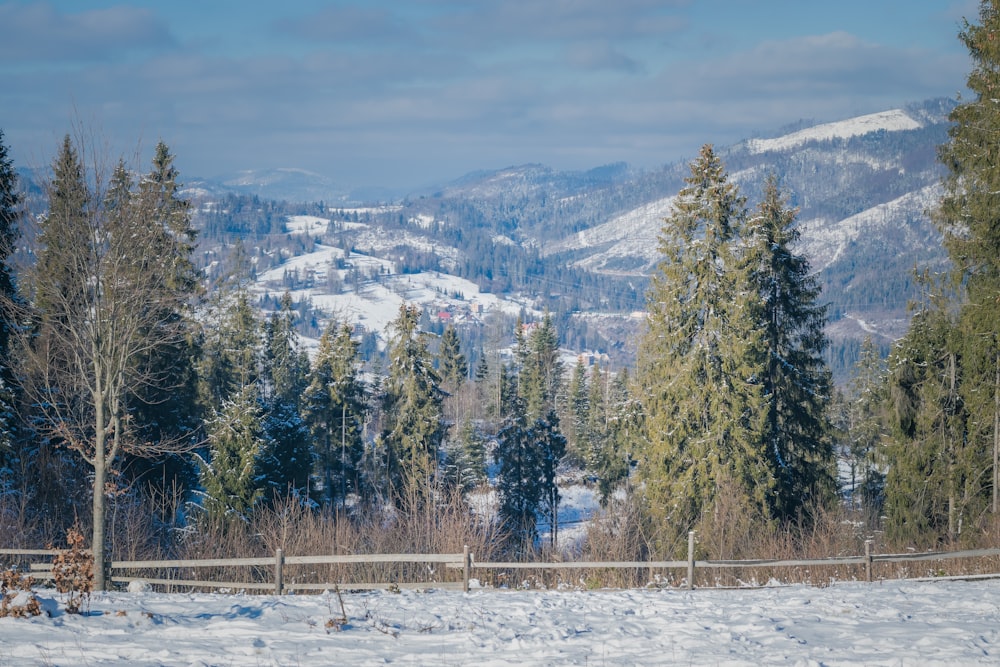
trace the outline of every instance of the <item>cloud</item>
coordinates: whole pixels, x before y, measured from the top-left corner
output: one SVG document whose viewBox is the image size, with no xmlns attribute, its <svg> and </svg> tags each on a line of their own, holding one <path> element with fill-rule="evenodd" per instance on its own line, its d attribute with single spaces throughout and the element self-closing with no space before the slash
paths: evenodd
<svg viewBox="0 0 1000 667">
<path fill-rule="evenodd" d="M 73 13 L 60 13 L 48 2 L 30 4 L 8 3 L 0 5 L 0 59 L 8 63 L 22 62 L 71 60 L 76 62 L 108 59 L 124 51 L 145 50 L 172 45 L 173 40 L 168 29 L 150 10 L 124 6 Z"/>
<path fill-rule="evenodd" d="M 503 41 L 618 39 L 662 37 L 683 28 L 686 22 L 672 11 L 691 3 L 683 0 L 618 0 L 612 3 L 605 0 L 511 0 L 496 2 L 482 1 L 462 4 L 468 11 L 447 13 L 436 21 L 441 29 L 475 43 Z"/>
<path fill-rule="evenodd" d="M 294 19 L 281 19 L 274 22 L 274 27 L 278 32 L 309 40 L 342 44 L 366 44 L 373 47 L 388 42 L 409 42 L 415 39 L 416 33 L 399 17 L 385 9 L 356 6 L 331 7 L 305 17 Z"/>
<path fill-rule="evenodd" d="M 640 63 L 619 51 L 606 42 L 595 42 L 597 43 L 579 44 L 571 47 L 568 52 L 568 62 L 575 68 L 594 71 L 601 70 L 611 70 L 629 73 L 638 73 L 644 70 L 644 66 Z"/>
</svg>

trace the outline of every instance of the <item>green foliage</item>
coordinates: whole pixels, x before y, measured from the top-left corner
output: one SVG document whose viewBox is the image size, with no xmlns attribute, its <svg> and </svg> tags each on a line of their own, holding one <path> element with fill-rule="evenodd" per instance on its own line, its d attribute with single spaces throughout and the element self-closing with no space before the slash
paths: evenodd
<svg viewBox="0 0 1000 667">
<path fill-rule="evenodd" d="M 674 214 L 666 219 L 659 242 L 662 258 L 648 295 L 649 323 L 641 348 L 640 383 L 647 414 L 648 442 L 640 463 L 649 508 L 667 530 L 661 541 L 668 547 L 705 517 L 709 523 L 720 479 L 726 479 L 747 510 L 764 517 L 771 516 L 777 484 L 772 455 L 764 438 L 766 403 L 761 377 L 762 336 L 756 321 L 756 297 L 734 256 L 734 239 L 746 216 L 743 199 L 728 181 L 721 162 L 709 145 L 691 166 L 691 174 L 676 200 Z"/>
<path fill-rule="evenodd" d="M 358 344 L 352 339 L 350 326 L 331 320 L 322 336 L 303 397 L 303 413 L 312 438 L 317 460 L 317 473 L 322 482 L 323 499 L 328 503 L 345 500 L 348 491 L 360 491 L 360 466 L 364 450 L 361 432 L 366 409 L 366 390 L 359 376 Z"/>
<path fill-rule="evenodd" d="M 925 279 L 926 287 L 936 295 L 924 300 L 907 333 L 890 359 L 889 400 L 893 436 L 884 449 L 889 466 L 886 482 L 887 533 L 899 539 L 932 543 L 939 539 L 957 540 L 982 523 L 983 519 L 1000 511 L 998 492 L 1000 445 L 1000 345 L 1000 152 L 996 138 L 1000 133 L 1000 112 L 996 104 L 996 91 L 1000 83 L 1000 11 L 991 0 L 981 2 L 978 24 L 964 23 L 960 37 L 970 53 L 973 66 L 966 84 L 974 95 L 951 110 L 948 142 L 940 148 L 939 157 L 949 171 L 944 180 L 945 192 L 934 214 L 952 263 L 952 290 Z"/>
<path fill-rule="evenodd" d="M 246 520 L 264 494 L 258 479 L 260 473 L 258 462 L 261 454 L 268 446 L 263 420 L 264 416 L 256 384 L 248 384 L 223 403 L 207 424 L 208 458 L 200 458 L 202 495 L 202 506 L 210 521 Z"/>
<path fill-rule="evenodd" d="M 772 178 L 766 183 L 763 200 L 742 231 L 741 265 L 746 272 L 749 289 L 756 299 L 748 299 L 744 311 L 735 313 L 736 317 L 746 318 L 749 312 L 750 322 L 761 334 L 756 352 L 762 355 L 753 364 L 763 368 L 759 376 L 764 394 L 764 430 L 761 436 L 768 447 L 778 484 L 773 505 L 774 514 L 783 519 L 794 518 L 804 505 L 828 503 L 835 491 L 835 467 L 826 408 L 831 396 L 830 375 L 824 360 L 826 308 L 818 303 L 821 290 L 806 258 L 791 249 L 800 236 L 794 225 L 796 211 L 788 208 L 778 189 L 776 180 Z"/>
<path fill-rule="evenodd" d="M 389 347 L 389 372 L 384 389 L 383 411 L 384 423 L 382 439 L 387 451 L 389 479 L 395 493 L 410 490 L 425 498 L 429 496 L 438 461 L 439 450 L 445 431 L 442 416 L 443 394 L 425 336 L 418 329 L 420 310 L 416 307 L 403 304 L 392 326 L 393 334 Z"/>
<path fill-rule="evenodd" d="M 465 382 L 468 372 L 468 362 L 462 353 L 457 333 L 454 327 L 449 325 L 442 336 L 438 356 L 438 366 L 442 384 L 450 393 L 454 393 Z"/>
<path fill-rule="evenodd" d="M 12 330 L 16 323 L 11 320 L 12 306 L 20 303 L 15 283 L 15 275 L 10 260 L 20 234 L 20 223 L 23 213 L 21 197 L 18 191 L 17 175 L 3 140 L 3 133 L 0 129 L 0 466 L 9 463 L 11 442 L 18 426 L 14 412 L 16 382 L 12 352 Z"/>
</svg>

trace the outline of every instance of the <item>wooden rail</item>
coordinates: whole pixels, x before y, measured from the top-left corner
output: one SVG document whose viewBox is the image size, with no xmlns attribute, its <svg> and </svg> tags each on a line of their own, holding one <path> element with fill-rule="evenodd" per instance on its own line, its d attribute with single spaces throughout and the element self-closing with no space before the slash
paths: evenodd
<svg viewBox="0 0 1000 667">
<path fill-rule="evenodd" d="M 273 557 L 116 561 L 110 562 L 111 581 L 121 583 L 140 581 L 155 585 L 238 590 L 270 590 L 279 595 L 287 591 L 311 591 L 326 590 L 335 586 L 359 590 L 394 588 L 405 589 L 442 588 L 468 591 L 473 571 L 509 570 L 559 571 L 564 570 L 665 569 L 687 570 L 686 588 L 692 589 L 695 569 L 764 568 L 847 566 L 865 565 L 865 580 L 873 581 L 873 565 L 879 562 L 890 563 L 995 557 L 1000 556 L 1000 548 L 967 550 L 963 551 L 892 554 L 874 554 L 868 541 L 864 555 L 800 560 L 777 559 L 725 560 L 695 560 L 694 555 L 694 535 L 689 535 L 689 560 L 654 561 L 476 562 L 466 546 L 462 553 L 444 554 L 370 554 L 287 556 L 279 549 Z M 306 565 L 342 565 L 346 564 L 439 564 L 448 569 L 462 569 L 461 582 L 359 582 L 330 581 L 325 583 L 285 582 L 286 567 Z M 137 570 L 173 571 L 207 567 L 263 568 L 256 581 L 230 581 L 141 576 L 133 573 Z M 63 550 L 0 549 L 0 556 L 32 557 L 37 556 L 54 556 Z M 29 566 L 33 576 L 40 579 L 51 579 L 52 562 L 32 562 Z"/>
</svg>

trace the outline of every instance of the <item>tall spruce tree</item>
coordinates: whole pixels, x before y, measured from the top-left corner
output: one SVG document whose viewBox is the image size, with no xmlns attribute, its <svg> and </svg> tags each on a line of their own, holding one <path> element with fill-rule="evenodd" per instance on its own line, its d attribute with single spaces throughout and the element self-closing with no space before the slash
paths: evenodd
<svg viewBox="0 0 1000 667">
<path fill-rule="evenodd" d="M 886 478 L 886 534 L 894 540 L 930 545 L 941 539 L 956 540 L 963 527 L 980 515 L 986 503 L 982 470 L 987 469 L 979 451 L 964 435 L 966 414 L 960 392 L 962 377 L 958 350 L 959 340 L 952 316 L 939 304 L 926 306 L 913 317 L 908 334 L 898 343 L 889 360 L 889 399 L 891 403 L 891 437 L 886 441 L 884 456 L 891 463 Z"/>
<path fill-rule="evenodd" d="M 129 409 L 141 439 L 148 442 L 176 443 L 186 449 L 200 440 L 203 415 L 197 393 L 196 365 L 201 352 L 192 313 L 202 293 L 199 273 L 192 260 L 196 236 L 192 223 L 190 203 L 180 196 L 179 172 L 173 164 L 174 158 L 165 142 L 161 141 L 156 146 L 150 171 L 137 183 L 142 197 L 148 200 L 152 208 L 152 224 L 161 227 L 163 247 L 155 252 L 165 253 L 169 260 L 165 280 L 171 288 L 191 296 L 187 302 L 162 305 L 161 321 L 167 326 L 183 329 L 183 336 L 170 336 L 143 353 L 141 363 L 162 381 L 141 388 L 131 400 Z M 187 453 L 166 452 L 152 457 L 129 457 L 123 469 L 132 479 L 143 480 L 152 486 L 186 490 L 196 482 L 196 468 Z"/>
<path fill-rule="evenodd" d="M 883 434 L 883 407 L 885 403 L 886 375 L 885 364 L 871 336 L 867 336 L 863 342 L 859 358 L 852 374 L 847 400 L 845 429 L 848 444 L 851 478 L 850 484 L 852 504 L 861 509 L 869 526 L 875 526 L 882 512 L 884 485 L 884 474 L 880 460 L 880 450 Z"/>
<path fill-rule="evenodd" d="M 393 333 L 389 346 L 389 374 L 385 384 L 383 405 L 384 425 L 382 440 L 387 450 L 389 479 L 395 494 L 410 493 L 419 498 L 428 499 L 434 484 L 440 447 L 445 431 L 442 416 L 443 395 L 425 335 L 419 330 L 420 312 L 419 307 L 402 304 L 397 318 L 392 324 Z"/>
<path fill-rule="evenodd" d="M 441 338 L 438 356 L 438 365 L 442 386 L 448 393 L 455 393 L 466 380 L 468 373 L 468 362 L 462 352 L 457 332 L 453 326 L 449 325 L 445 330 Z"/>
<path fill-rule="evenodd" d="M 985 0 L 980 4 L 978 25 L 965 21 L 959 37 L 970 53 L 972 65 L 966 84 L 973 96 L 958 105 L 950 114 L 949 140 L 940 150 L 939 157 L 948 170 L 944 183 L 945 193 L 936 212 L 936 221 L 945 236 L 945 242 L 952 264 L 955 283 L 964 286 L 965 298 L 962 303 L 957 324 L 960 328 L 962 377 L 960 391 L 969 414 L 966 433 L 967 446 L 978 452 L 977 458 L 990 472 L 982 483 L 964 494 L 988 495 L 992 515 L 1000 515 L 1000 154 L 997 150 L 997 138 L 1000 134 L 1000 110 L 995 102 L 1000 84 L 1000 9 L 993 0 Z"/>
<path fill-rule="evenodd" d="M 192 295 L 174 282 L 176 257 L 184 257 L 186 244 L 160 224 L 157 199 L 133 183 L 127 169 L 121 164 L 110 177 L 96 167 L 88 180 L 78 149 L 67 135 L 53 164 L 53 177 L 47 187 L 50 211 L 40 224 L 35 264 L 26 273 L 28 292 L 33 295 L 36 329 L 20 333 L 19 352 L 24 362 L 26 383 L 39 414 L 34 422 L 48 438 L 78 452 L 92 469 L 93 552 L 96 562 L 105 563 L 106 490 L 123 451 L 146 454 L 163 451 L 164 443 L 144 441 L 128 408 L 144 389 L 164 385 L 164 377 L 146 361 L 149 351 L 182 340 L 188 331 L 184 323 L 170 315 L 182 311 Z M 97 567 L 94 584 L 101 589 L 106 583 L 104 567 Z M 102 155 L 92 154 L 94 165 L 102 165 Z"/>
<path fill-rule="evenodd" d="M 800 236 L 795 224 L 796 211 L 789 208 L 781 195 L 775 177 L 766 181 L 763 199 L 742 230 L 741 264 L 747 275 L 750 288 L 759 298 L 747 300 L 745 306 L 762 335 L 759 348 L 765 415 L 763 436 L 777 479 L 773 509 L 779 518 L 794 518 L 809 504 L 825 504 L 833 498 L 835 490 L 835 464 L 826 409 L 831 397 L 831 379 L 823 357 L 827 343 L 825 333 L 826 307 L 818 302 L 821 290 L 817 277 L 810 274 L 809 261 L 791 249 Z M 735 312 L 736 317 L 747 317 L 748 312 Z"/>
<path fill-rule="evenodd" d="M 16 380 L 12 355 L 12 332 L 17 323 L 11 319 L 14 309 L 5 306 L 20 304 L 11 257 L 20 234 L 20 222 L 23 211 L 19 192 L 17 175 L 5 144 L 2 130 L 0 130 L 0 467 L 9 462 L 11 444 L 17 428 L 17 420 L 14 412 Z"/>
<path fill-rule="evenodd" d="M 249 383 L 224 402 L 207 424 L 208 457 L 198 459 L 201 465 L 202 505 L 209 520 L 214 522 L 247 521 L 264 494 L 264 488 L 259 479 L 261 454 L 268 448 L 267 434 L 264 427 L 264 415 L 256 383 Z"/>
<path fill-rule="evenodd" d="M 649 437 L 641 461 L 647 505 L 656 520 L 665 527 L 661 540 L 666 549 L 678 548 L 681 536 L 697 525 L 706 535 L 713 532 L 713 511 L 721 488 L 727 496 L 724 500 L 745 518 L 743 529 L 771 517 L 778 483 L 771 456 L 764 441 L 766 405 L 761 379 L 762 335 L 754 318 L 757 296 L 738 264 L 734 251 L 736 236 L 746 217 L 745 203 L 711 146 L 706 145 L 691 166 L 691 173 L 675 201 L 673 213 L 665 221 L 660 237 L 661 259 L 648 292 L 648 324 L 640 349 L 640 377 Z"/>
<path fill-rule="evenodd" d="M 280 302 L 280 310 L 271 314 L 265 326 L 264 337 L 264 351 L 262 368 L 264 416 L 264 427 L 268 437 L 268 445 L 260 454 L 261 481 L 269 500 L 276 500 L 290 495 L 305 496 L 314 462 L 309 430 L 300 413 L 303 394 L 308 384 L 309 362 L 307 354 L 299 348 L 298 337 L 295 328 L 295 313 L 290 295 L 286 291 Z"/>
<path fill-rule="evenodd" d="M 348 493 L 361 491 L 360 467 L 364 452 L 362 429 L 366 408 L 366 389 L 359 375 L 358 343 L 353 340 L 350 326 L 331 320 L 322 335 L 303 398 L 303 413 L 312 435 L 317 461 L 317 476 L 321 480 L 322 500 L 332 505 L 339 501 L 344 502 Z"/>
<path fill-rule="evenodd" d="M 540 475 L 541 463 L 539 459 L 540 451 L 534 441 L 533 434 L 526 417 L 526 407 L 522 398 L 514 395 L 507 405 L 501 427 L 497 435 L 497 447 L 496 456 L 499 466 L 497 484 L 499 503 L 498 512 L 501 520 L 510 537 L 515 553 L 523 555 L 529 551 L 537 534 L 537 513 L 544 495 Z"/>
</svg>

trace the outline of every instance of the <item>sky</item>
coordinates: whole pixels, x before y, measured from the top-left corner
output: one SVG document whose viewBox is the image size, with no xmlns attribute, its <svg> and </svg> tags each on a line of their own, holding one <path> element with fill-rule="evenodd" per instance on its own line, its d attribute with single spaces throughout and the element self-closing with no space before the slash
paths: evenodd
<svg viewBox="0 0 1000 667">
<path fill-rule="evenodd" d="M 0 129 L 17 167 L 47 166 L 66 132 L 98 137 L 111 153 L 149 157 L 158 139 L 168 143 L 183 178 L 217 177 L 248 169 L 299 168 L 322 174 L 343 187 L 419 188 L 448 182 L 472 171 L 538 162 L 557 169 L 583 170 L 618 161 L 647 169 L 695 156 L 702 143 L 725 145 L 803 120 L 830 121 L 961 93 L 971 64 L 958 35 L 963 19 L 978 21 L 977 0 L 614 0 L 210 0 L 0 2 Z"/>
</svg>

